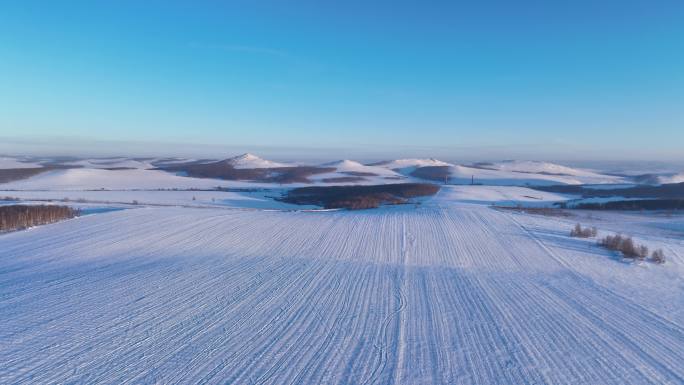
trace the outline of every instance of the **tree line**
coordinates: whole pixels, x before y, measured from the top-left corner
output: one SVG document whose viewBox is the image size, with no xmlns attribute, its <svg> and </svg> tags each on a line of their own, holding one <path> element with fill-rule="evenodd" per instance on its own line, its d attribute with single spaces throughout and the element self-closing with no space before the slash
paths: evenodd
<svg viewBox="0 0 684 385">
<path fill-rule="evenodd" d="M 49 205 L 6 205 L 0 207 L 0 232 L 10 231 L 24 229 L 30 227 L 52 223 L 62 220 L 72 218 L 79 214 L 79 210 L 67 206 Z"/>
</svg>

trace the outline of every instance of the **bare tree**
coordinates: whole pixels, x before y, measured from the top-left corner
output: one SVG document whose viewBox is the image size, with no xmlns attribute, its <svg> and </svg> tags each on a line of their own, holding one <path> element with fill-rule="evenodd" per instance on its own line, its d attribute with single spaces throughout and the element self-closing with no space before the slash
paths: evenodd
<svg viewBox="0 0 684 385">
<path fill-rule="evenodd" d="M 578 222 L 572 230 L 571 229 L 570 236 L 572 237 L 587 238 L 594 237 L 597 235 L 597 231 L 596 227 L 588 228 L 589 227 L 583 228 Z"/>
<path fill-rule="evenodd" d="M 658 264 L 662 264 L 665 263 L 665 258 L 664 253 L 662 249 L 658 249 L 654 250 L 651 256 L 651 261 Z"/>
</svg>

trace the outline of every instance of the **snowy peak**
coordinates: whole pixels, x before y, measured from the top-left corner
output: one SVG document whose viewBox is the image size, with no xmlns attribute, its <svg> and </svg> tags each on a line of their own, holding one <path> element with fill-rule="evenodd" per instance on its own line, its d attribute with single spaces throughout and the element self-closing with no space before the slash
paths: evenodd
<svg viewBox="0 0 684 385">
<path fill-rule="evenodd" d="M 349 169 L 361 169 L 366 167 L 368 167 L 356 161 L 344 159 L 323 164 L 322 166 L 327 167 L 334 167 L 341 170 L 344 169 L 344 170 Z"/>
<path fill-rule="evenodd" d="M 224 162 L 230 165 L 235 168 L 270 168 L 285 167 L 289 166 L 289 165 L 268 160 L 266 160 L 255 155 L 250 153 L 247 153 L 231 158 L 225 160 Z"/>
</svg>

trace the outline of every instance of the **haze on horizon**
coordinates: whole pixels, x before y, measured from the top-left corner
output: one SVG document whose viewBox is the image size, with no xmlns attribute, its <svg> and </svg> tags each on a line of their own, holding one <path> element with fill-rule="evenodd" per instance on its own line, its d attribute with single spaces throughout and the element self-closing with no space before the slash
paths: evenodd
<svg viewBox="0 0 684 385">
<path fill-rule="evenodd" d="M 338 4 L 307 2 L 295 6 L 284 2 L 135 2 L 97 3 L 78 1 L 63 4 L 28 1 L 0 6 L 0 153 L 23 153 L 105 155 L 188 154 L 229 155 L 249 151 L 270 157 L 351 158 L 430 156 L 450 159 L 641 160 L 684 162 L 684 23 L 684 4 L 677 1 L 578 1 L 566 4 L 491 0 L 474 4 L 467 2 L 349 2 Z"/>
</svg>

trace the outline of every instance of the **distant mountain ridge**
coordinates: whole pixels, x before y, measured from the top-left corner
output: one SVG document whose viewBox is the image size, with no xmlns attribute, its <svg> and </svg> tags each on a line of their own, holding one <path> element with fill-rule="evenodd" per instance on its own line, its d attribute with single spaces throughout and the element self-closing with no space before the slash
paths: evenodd
<svg viewBox="0 0 684 385">
<path fill-rule="evenodd" d="M 50 170 L 76 168 L 101 171 L 93 172 L 66 172 L 54 174 L 55 178 L 74 178 L 87 177 L 92 180 L 104 180 L 124 174 L 115 171 L 136 170 L 163 171 L 177 176 L 251 182 L 286 184 L 319 184 L 323 185 L 340 184 L 377 184 L 431 181 L 435 183 L 532 186 L 599 184 L 611 185 L 624 184 L 666 184 L 684 181 L 684 173 L 628 175 L 611 174 L 583 168 L 575 168 L 544 161 L 520 160 L 510 160 L 461 164 L 447 162 L 433 158 L 404 158 L 365 164 L 351 159 L 344 159 L 316 165 L 309 165 L 267 160 L 249 152 L 224 159 L 143 158 L 112 157 L 108 158 L 34 159 L 23 157 L 3 157 L 0 163 L 0 173 L 6 182 L 33 178 Z"/>
</svg>

